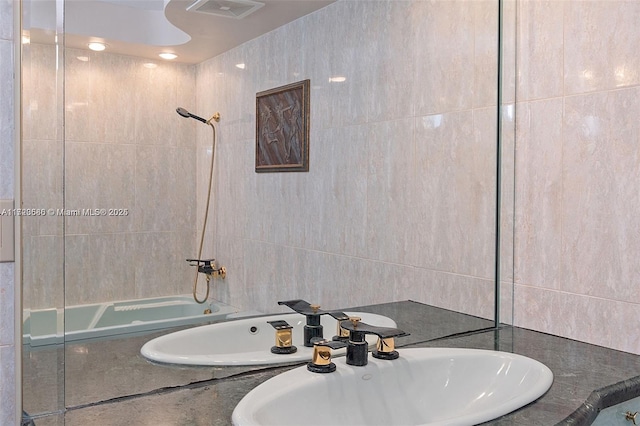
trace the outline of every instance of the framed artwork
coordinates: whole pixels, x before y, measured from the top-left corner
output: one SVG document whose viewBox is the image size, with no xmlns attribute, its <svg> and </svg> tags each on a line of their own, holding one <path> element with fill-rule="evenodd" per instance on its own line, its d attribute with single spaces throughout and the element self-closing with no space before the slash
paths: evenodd
<svg viewBox="0 0 640 426">
<path fill-rule="evenodd" d="M 309 79 L 257 93 L 256 98 L 256 149 L 255 172 L 284 172 L 288 171 L 301 172 L 308 172 L 309 168 L 309 103 L 310 81 Z"/>
</svg>

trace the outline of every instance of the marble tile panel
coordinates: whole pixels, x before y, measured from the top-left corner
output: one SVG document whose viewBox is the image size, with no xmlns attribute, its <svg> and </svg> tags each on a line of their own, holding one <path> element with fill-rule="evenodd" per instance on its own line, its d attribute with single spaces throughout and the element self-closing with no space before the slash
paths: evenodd
<svg viewBox="0 0 640 426">
<path fill-rule="evenodd" d="M 386 303 L 390 302 L 412 300 L 417 301 L 422 297 L 421 283 L 416 280 L 416 268 L 406 264 L 400 264 L 385 262 L 362 261 L 365 272 L 352 278 L 354 280 L 363 280 L 365 294 L 369 296 L 365 300 L 372 300 L 372 304 Z M 359 302 L 360 298 L 354 298 L 354 300 Z"/>
<path fill-rule="evenodd" d="M 173 65 L 163 63 L 154 68 L 137 67 L 135 75 L 135 111 L 133 112 L 135 120 L 135 143 L 142 145 L 176 146 L 177 124 L 181 117 L 176 114 L 177 102 L 176 86 L 177 78 Z"/>
<path fill-rule="evenodd" d="M 516 65 L 517 49 L 516 45 L 518 40 L 516 36 L 518 30 L 517 25 L 517 5 L 520 0 L 503 0 L 503 11 L 502 15 L 503 19 L 502 32 L 503 30 L 502 47 L 502 95 L 504 103 L 514 103 L 516 99 L 516 74 L 517 70 Z"/>
<path fill-rule="evenodd" d="M 473 108 L 485 107 L 497 104 L 498 35 L 498 23 L 499 3 L 495 0 L 482 0 L 471 2 L 471 8 L 473 9 L 475 30 L 474 31 L 474 64 L 473 77 L 474 81 L 473 94 Z"/>
<path fill-rule="evenodd" d="M 313 99 L 318 99 L 318 113 L 322 115 L 319 124 L 332 127 L 358 124 L 366 122 L 366 105 L 370 97 L 371 77 L 369 63 L 374 56 L 373 45 L 366 31 L 367 23 L 365 10 L 369 7 L 368 2 L 342 2 L 331 8 L 326 9 L 318 21 L 324 35 L 313 43 L 325 42 L 324 47 L 316 51 L 307 49 L 311 52 L 316 52 L 315 57 L 305 62 L 308 70 L 316 70 L 306 74 L 311 76 L 314 88 L 321 86 L 316 91 L 318 98 L 315 94 L 311 95 Z M 324 62 L 325 66 L 314 68 L 319 62 Z"/>
<path fill-rule="evenodd" d="M 638 321 L 640 321 L 640 304 L 593 297 L 582 294 L 570 293 L 519 285 L 515 286 L 515 315 L 514 319 L 517 326 L 627 352 L 640 354 L 640 338 L 636 332 Z M 563 320 L 557 321 L 560 312 Z"/>
<path fill-rule="evenodd" d="M 15 330 L 15 323 L 14 318 L 15 308 L 14 304 L 15 298 L 15 285 L 14 281 L 15 265 L 13 262 L 4 262 L 0 264 L 0 307 L 2 307 L 0 314 L 0 346 L 9 346 L 14 344 Z"/>
<path fill-rule="evenodd" d="M 637 119 L 640 114 L 640 87 L 572 97 L 565 99 L 563 160 L 562 237 L 562 274 L 564 282 L 563 290 L 586 295 L 637 303 L 640 299 L 633 283 L 640 274 L 640 266 L 637 261 L 640 251 L 637 242 L 640 238 L 640 219 L 636 212 L 640 210 L 640 195 L 632 182 L 640 182 L 640 149 L 638 143 L 640 139 L 640 125 Z"/>
<path fill-rule="evenodd" d="M 79 49 L 70 49 L 65 53 L 64 92 L 64 128 L 66 141 L 102 143 L 106 142 L 106 126 L 105 119 L 109 114 L 111 106 L 107 99 L 112 88 L 110 83 L 114 75 L 114 70 L 105 67 L 102 52 L 91 52 Z M 49 77 L 49 82 L 53 81 L 54 76 Z M 114 127 L 119 124 L 109 123 Z"/>
<path fill-rule="evenodd" d="M 637 47 L 640 43 L 640 33 L 637 29 L 637 23 L 640 19 L 640 3 L 633 1 L 615 1 L 562 2 L 566 5 L 564 39 L 564 82 L 566 94 L 573 94 L 632 86 L 640 83 L 640 58 L 637 53 Z"/>
<path fill-rule="evenodd" d="M 317 172 L 323 178 L 318 183 L 316 197 L 319 208 L 314 225 L 319 226 L 312 231 L 313 237 L 317 237 L 317 249 L 339 254 L 355 255 L 362 252 L 365 243 L 364 234 L 366 219 L 366 207 L 368 162 L 367 158 L 368 146 L 367 136 L 368 134 L 366 126 L 352 126 L 348 127 L 332 129 L 328 132 L 326 141 L 322 147 L 317 147 L 316 152 L 320 151 Z"/>
<path fill-rule="evenodd" d="M 402 264 L 410 264 L 414 258 L 412 253 L 416 248 L 417 241 L 414 224 L 419 218 L 417 214 L 412 214 L 416 201 L 415 196 L 417 192 L 412 183 L 416 181 L 415 159 L 416 155 L 414 137 L 413 118 L 377 123 L 369 127 L 369 135 L 367 139 L 367 156 L 368 160 L 366 206 L 366 241 L 362 255 L 367 258 Z"/>
<path fill-rule="evenodd" d="M 151 208 L 143 202 L 151 196 L 145 193 L 134 178 L 144 171 L 145 162 L 140 161 L 136 165 L 136 147 L 132 145 L 121 145 L 67 142 L 65 149 L 65 209 L 80 210 L 79 216 L 65 216 L 65 233 L 75 234 L 131 231 L 135 220 L 140 220 L 150 213 Z M 104 209 L 107 215 L 101 213 L 92 216 L 82 215 L 82 209 Z M 109 209 L 125 209 L 128 211 L 122 215 L 109 215 Z M 155 189 L 152 185 L 157 182 L 147 182 L 145 189 Z"/>
<path fill-rule="evenodd" d="M 519 100 L 531 100 L 559 96 L 563 94 L 563 71 L 564 49 L 563 42 L 564 6 L 571 2 L 550 1 L 523 1 L 518 3 L 518 34 L 519 44 L 517 48 L 518 54 L 518 70 L 517 95 Z"/>
<path fill-rule="evenodd" d="M 55 46 L 31 43 L 23 46 L 23 134 L 23 139 L 55 140 L 63 138 L 61 120 L 63 108 L 61 86 L 63 77 L 56 70 L 57 55 Z"/>
<path fill-rule="evenodd" d="M 489 279 L 483 279 L 462 275 L 426 269 L 417 268 L 415 274 L 416 285 L 420 286 L 422 294 L 419 302 L 438 307 L 487 319 L 494 320 L 494 282 Z"/>
<path fill-rule="evenodd" d="M 162 231 L 167 232 L 176 229 L 176 220 L 178 216 L 184 214 L 185 207 L 189 212 L 186 217 L 192 217 L 191 208 L 194 206 L 178 206 L 178 200 L 185 198 L 192 199 L 192 197 L 182 196 L 176 192 L 179 174 L 182 180 L 187 181 L 184 177 L 189 171 L 178 170 L 178 163 L 175 150 L 165 147 L 161 148 L 147 145 L 137 145 L 135 149 L 135 166 L 130 170 L 135 170 L 135 230 L 140 231 Z M 189 191 L 193 188 L 179 188 L 180 191 Z M 184 226 L 189 221 L 181 220 Z M 185 157 L 183 161 L 188 162 L 189 158 Z"/>
<path fill-rule="evenodd" d="M 40 309 L 64 306 L 64 284 L 65 248 L 62 236 L 37 236 L 25 238 L 23 252 L 23 279 L 22 283 L 23 301 L 23 308 Z"/>
<path fill-rule="evenodd" d="M 102 95 L 103 110 L 94 125 L 98 125 L 104 128 L 104 142 L 118 144 L 131 144 L 136 143 L 136 130 L 135 126 L 136 108 L 136 87 L 138 83 L 134 76 L 137 76 L 140 69 L 146 69 L 143 64 L 145 60 L 122 55 L 98 54 L 92 59 L 94 68 L 99 68 L 101 72 L 101 79 L 93 83 L 101 87 L 97 93 Z M 168 90 L 166 87 L 160 86 L 155 90 Z"/>
<path fill-rule="evenodd" d="M 196 65 L 176 64 L 177 79 L 176 80 L 176 104 L 174 110 L 178 107 L 182 107 L 188 110 L 196 106 L 196 102 L 198 90 L 196 90 Z M 195 148 L 197 140 L 195 131 L 198 124 L 190 120 L 183 118 L 176 113 L 172 122 L 176 129 L 176 145 L 182 147 Z M 205 115 L 210 113 L 205 111 Z M 198 114 L 195 110 L 193 113 Z"/>
<path fill-rule="evenodd" d="M 175 249 L 171 252 L 172 257 L 171 264 L 175 275 L 174 294 L 191 294 L 193 283 L 197 268 L 190 266 L 186 259 L 197 258 L 197 245 L 199 238 L 195 231 L 177 231 L 175 234 Z"/>
<path fill-rule="evenodd" d="M 65 237 L 65 305 L 72 305 L 103 302 L 108 301 L 133 299 L 136 295 L 136 248 L 135 234 L 129 233 L 117 233 L 113 234 L 69 235 Z"/>
<path fill-rule="evenodd" d="M 318 287 L 320 291 L 319 298 L 329 305 L 341 307 L 352 305 L 359 305 L 391 301 L 395 297 L 397 282 L 401 275 L 394 275 L 392 269 L 401 267 L 397 265 L 385 264 L 357 257 L 330 255 L 326 264 L 332 270 L 328 275 L 322 268 L 322 264 L 316 265 L 316 276 L 320 283 Z"/>
<path fill-rule="evenodd" d="M 13 19 L 14 2 L 11 0 L 2 0 L 0 3 L 0 39 L 5 40 L 11 40 L 14 38 L 13 29 L 14 29 L 13 24 L 14 24 Z"/>
<path fill-rule="evenodd" d="M 22 140 L 22 179 L 23 195 L 22 202 L 24 208 L 44 209 L 48 212 L 45 216 L 23 217 L 22 222 L 22 228 L 23 236 L 50 235 L 62 235 L 63 229 L 64 216 L 57 214 L 58 210 L 64 208 L 63 187 L 63 169 L 64 165 L 63 152 L 63 142 L 54 140 Z"/>
<path fill-rule="evenodd" d="M 415 52 L 418 42 L 410 29 L 412 8 L 410 3 L 404 2 L 386 1 L 382 2 L 360 2 L 359 6 L 366 20 L 365 31 L 366 38 L 364 42 L 367 48 L 359 53 L 361 62 L 365 63 L 370 74 L 367 84 L 376 90 L 366 93 L 367 122 L 376 122 L 414 116 L 415 101 L 415 92 L 414 88 L 417 83 L 414 79 L 415 61 Z"/>
<path fill-rule="evenodd" d="M 475 53 L 474 40 L 474 10 L 465 1 L 445 2 L 418 2 L 411 3 L 413 20 L 412 28 L 415 33 L 416 40 L 420 42 L 421 48 L 415 50 L 416 76 L 416 115 L 420 116 L 472 108 L 473 96 L 475 82 L 473 65 Z M 448 47 L 443 49 L 443 43 Z"/>
<path fill-rule="evenodd" d="M 516 180 L 517 184 L 516 197 L 515 257 L 515 280 L 519 283 L 554 288 L 562 286 L 561 264 L 562 258 L 561 248 L 562 240 L 562 192 L 563 188 L 562 163 L 563 159 L 562 142 L 562 126 L 563 100 L 559 98 L 550 100 L 521 103 L 517 106 L 517 122 Z"/>
<path fill-rule="evenodd" d="M 16 417 L 17 407 L 20 402 L 16 400 L 16 387 L 15 368 L 16 364 L 15 355 L 15 348 L 13 345 L 9 346 L 4 346 L 0 345 L 0 384 L 3 386 L 0 386 L 0 424 L 7 425 L 17 424 L 18 420 Z"/>
<path fill-rule="evenodd" d="M 171 209 L 173 213 L 173 230 L 196 230 L 196 148 L 179 148 L 172 148 L 168 150 L 172 158 L 172 163 L 169 167 L 174 168 L 173 175 L 176 177 L 168 182 L 168 186 L 170 190 L 170 194 L 169 198 L 172 203 Z"/>
<path fill-rule="evenodd" d="M 280 307 L 276 308 L 278 300 L 289 300 L 287 299 L 277 299 L 281 295 L 273 291 L 279 288 L 281 265 L 277 265 L 277 252 L 272 245 L 266 244 L 256 241 L 245 241 L 245 251 L 244 249 L 245 261 L 247 266 L 244 271 L 244 281 L 243 292 L 236 295 L 236 302 L 241 309 L 254 309 L 263 312 L 278 312 Z M 307 282 L 300 284 L 299 291 L 312 280 L 307 280 Z M 306 297 L 313 298 L 314 295 L 310 294 Z"/>
<path fill-rule="evenodd" d="M 305 65 L 308 57 L 316 53 L 306 49 L 309 39 L 311 35 L 306 30 L 310 17 L 308 15 L 275 30 L 284 33 L 280 35 L 284 43 L 281 54 L 284 54 L 283 62 L 284 68 L 284 77 L 287 82 L 294 82 L 303 80 L 309 77 L 304 72 L 309 70 Z M 247 79 L 238 80 L 241 82 Z"/>
<path fill-rule="evenodd" d="M 247 259 L 251 259 L 254 266 L 247 268 L 245 276 L 247 297 L 250 303 L 242 309 L 255 309 L 265 312 L 283 311 L 277 305 L 277 301 L 300 298 L 311 302 L 320 304 L 328 309 L 340 309 L 346 306 L 386 302 L 397 299 L 401 293 L 406 299 L 413 268 L 405 266 L 340 255 L 254 242 L 246 247 Z"/>
<path fill-rule="evenodd" d="M 516 190 L 515 170 L 515 141 L 516 137 L 515 116 L 515 104 L 508 104 L 503 106 L 502 110 L 501 171 L 501 188 L 500 199 L 501 205 L 500 230 L 501 236 L 500 247 L 501 279 L 510 281 L 513 280 L 514 263 L 514 247 L 513 249 L 515 213 L 514 211 Z"/>
<path fill-rule="evenodd" d="M 499 313 L 500 317 L 499 320 L 501 324 L 514 325 L 514 307 L 515 303 L 514 296 L 514 285 L 513 281 L 509 280 L 505 280 L 500 282 L 500 309 Z"/>
<path fill-rule="evenodd" d="M 133 233 L 134 255 L 134 280 L 128 284 L 132 286 L 135 281 L 135 298 L 147 298 L 173 295 L 177 286 L 177 268 L 184 268 L 184 261 L 179 262 L 175 255 L 176 245 L 176 234 L 172 232 L 152 232 L 148 233 Z"/>
<path fill-rule="evenodd" d="M 478 276 L 486 278 L 493 277 L 495 216 L 495 123 L 489 121 L 495 110 L 491 109 L 425 116 L 416 120 L 416 177 L 419 194 L 414 207 L 415 214 L 420 215 L 420 220 L 416 222 L 414 230 L 417 240 L 413 264 L 424 268 Z"/>
<path fill-rule="evenodd" d="M 196 185 L 195 190 L 196 206 L 195 219 L 198 232 L 201 232 L 205 215 L 209 185 L 209 181 L 211 178 L 212 156 L 213 150 L 211 144 L 207 147 L 198 147 L 196 150 Z M 207 229 L 211 231 L 215 220 L 214 213 L 215 209 L 210 208 L 217 203 L 215 203 L 217 199 L 216 192 L 218 186 L 227 184 L 227 182 L 221 182 L 218 178 L 220 175 L 218 171 L 220 159 L 217 153 L 218 150 L 216 146 L 216 154 L 214 155 L 213 170 L 213 175 L 210 196 L 210 207 L 207 222 Z"/>
<path fill-rule="evenodd" d="M 14 131 L 13 84 L 3 84 L 0 88 L 0 96 L 3 100 L 0 110 L 0 139 L 2 142 L 0 145 L 0 198 L 13 198 L 14 188 Z M 0 81 L 5 82 L 13 82 L 13 68 L 14 64 L 13 53 L 13 43 L 10 41 L 0 40 Z"/>
<path fill-rule="evenodd" d="M 215 211 L 217 224 L 216 235 L 241 238 L 244 234 L 248 217 L 259 212 L 252 212 L 248 207 L 250 202 L 248 198 L 254 195 L 247 190 L 249 183 L 253 177 L 255 144 L 255 140 L 234 140 L 230 135 L 221 138 L 216 148 L 218 160 L 215 177 L 215 197 L 212 201 L 212 207 Z"/>
</svg>

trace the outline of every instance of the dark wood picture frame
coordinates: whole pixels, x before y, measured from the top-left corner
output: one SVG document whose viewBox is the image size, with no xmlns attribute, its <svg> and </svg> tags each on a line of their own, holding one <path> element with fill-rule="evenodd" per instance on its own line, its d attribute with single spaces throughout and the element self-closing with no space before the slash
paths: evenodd
<svg viewBox="0 0 640 426">
<path fill-rule="evenodd" d="M 309 105 L 310 81 L 309 79 L 261 92 L 256 94 L 256 149 L 255 172 L 309 172 Z"/>
</svg>

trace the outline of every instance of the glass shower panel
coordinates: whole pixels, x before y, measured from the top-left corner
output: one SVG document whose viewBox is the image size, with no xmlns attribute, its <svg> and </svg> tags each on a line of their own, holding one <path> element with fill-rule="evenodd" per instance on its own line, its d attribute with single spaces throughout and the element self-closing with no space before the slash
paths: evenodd
<svg viewBox="0 0 640 426">
<path fill-rule="evenodd" d="M 22 71 L 23 75 L 22 100 L 22 207 L 43 213 L 22 218 L 23 342 L 23 408 L 30 416 L 64 411 L 64 393 L 64 257 L 63 188 L 64 156 L 64 87 L 63 13 L 61 1 L 51 2 L 24 0 L 22 23 Z"/>
<path fill-rule="evenodd" d="M 500 43 L 499 47 L 501 56 L 500 65 L 499 91 L 500 113 L 499 119 L 500 145 L 499 161 L 500 173 L 499 241 L 499 280 L 496 298 L 496 311 L 498 315 L 497 322 L 504 324 L 513 324 L 514 278 L 514 218 L 515 180 L 515 115 L 516 65 L 516 0 L 500 0 Z"/>
</svg>

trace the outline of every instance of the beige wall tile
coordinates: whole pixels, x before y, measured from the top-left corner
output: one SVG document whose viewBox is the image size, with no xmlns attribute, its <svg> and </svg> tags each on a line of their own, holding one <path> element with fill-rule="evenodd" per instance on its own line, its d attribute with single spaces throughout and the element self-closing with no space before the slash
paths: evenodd
<svg viewBox="0 0 640 426">
<path fill-rule="evenodd" d="M 627 330 L 637 316 L 638 299 L 636 282 L 640 272 L 637 262 L 640 225 L 636 213 L 640 207 L 640 198 L 633 183 L 640 180 L 638 164 L 640 158 L 638 117 L 640 113 L 637 46 L 640 35 L 637 25 L 640 7 L 637 2 L 622 1 L 558 2 L 564 7 L 563 36 L 560 44 L 564 65 L 564 97 L 538 102 L 519 103 L 517 107 L 518 129 L 516 144 L 516 258 L 515 325 L 640 354 L 640 348 L 633 332 L 630 339 L 611 339 L 622 330 Z M 536 50 L 525 41 L 547 41 L 550 46 L 557 46 L 558 41 L 555 18 L 543 22 L 536 8 L 555 6 L 538 2 L 526 3 L 520 12 L 530 15 L 532 25 L 521 25 L 519 33 L 525 42 L 522 50 L 529 56 Z M 555 69 L 556 55 L 551 53 L 547 58 L 537 60 L 550 70 Z M 533 74 L 535 67 L 521 60 L 519 72 Z"/>
<path fill-rule="evenodd" d="M 519 101 L 554 97 L 563 95 L 563 72 L 564 48 L 563 43 L 564 7 L 568 2 L 552 0 L 547 1 L 529 0 L 523 0 L 518 3 L 518 36 L 520 41 L 518 46 L 517 95 Z"/>
<path fill-rule="evenodd" d="M 634 284 L 640 275 L 640 266 L 637 261 L 640 254 L 640 217 L 636 214 L 640 209 L 640 195 L 634 182 L 640 182 L 640 144 L 640 125 L 637 119 L 640 114 L 640 88 L 621 90 L 567 98 L 565 102 L 563 173 L 564 187 L 562 204 L 564 208 L 562 246 L 564 290 L 587 295 L 640 303 L 640 297 Z"/>
<path fill-rule="evenodd" d="M 562 178 L 562 123 L 563 103 L 562 98 L 517 104 L 517 111 L 516 188 L 515 221 L 516 230 L 515 241 L 515 281 L 519 283 L 554 288 L 561 286 L 562 200 L 563 183 Z"/>
<path fill-rule="evenodd" d="M 566 2 L 564 60 L 565 90 L 567 95 L 636 85 L 640 83 L 640 58 L 637 52 L 637 47 L 640 43 L 640 34 L 637 23 L 640 19 L 640 2 L 616 0 L 612 1 Z"/>
</svg>

